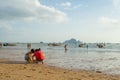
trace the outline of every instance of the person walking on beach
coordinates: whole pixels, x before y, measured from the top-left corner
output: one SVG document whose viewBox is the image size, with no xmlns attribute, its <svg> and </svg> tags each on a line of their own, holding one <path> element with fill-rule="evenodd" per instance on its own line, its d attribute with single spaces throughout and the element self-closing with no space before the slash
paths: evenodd
<svg viewBox="0 0 120 80">
<path fill-rule="evenodd" d="M 44 64 L 43 60 L 45 59 L 43 52 L 42 53 L 41 48 L 37 49 L 36 50 L 34 53 L 33 58 L 35 57 L 36 58 L 35 63 L 39 64 L 38 63 L 38 62 L 42 62 L 42 64 Z"/>
<path fill-rule="evenodd" d="M 31 51 L 25 54 L 25 59 L 27 62 L 28 63 L 33 63 L 33 58 L 32 57 L 34 53 L 34 49 L 31 49 Z"/>
</svg>

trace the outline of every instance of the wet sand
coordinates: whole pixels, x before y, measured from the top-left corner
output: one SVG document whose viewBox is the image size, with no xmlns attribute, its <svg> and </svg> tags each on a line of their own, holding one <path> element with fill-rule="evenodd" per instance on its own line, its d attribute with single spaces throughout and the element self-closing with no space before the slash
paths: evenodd
<svg viewBox="0 0 120 80">
<path fill-rule="evenodd" d="M 108 75 L 103 73 L 99 71 L 94 72 L 94 71 L 77 70 L 69 70 L 56 67 L 52 66 L 49 66 L 45 64 L 41 65 L 43 64 L 25 64 L 25 62 L 14 61 L 10 61 L 2 59 L 0 59 L 0 80 L 120 80 L 120 76 L 118 75 Z"/>
</svg>

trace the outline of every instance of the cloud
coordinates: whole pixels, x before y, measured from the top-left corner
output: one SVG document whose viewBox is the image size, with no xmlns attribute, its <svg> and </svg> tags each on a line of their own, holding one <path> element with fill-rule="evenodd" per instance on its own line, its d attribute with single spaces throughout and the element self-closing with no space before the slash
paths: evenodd
<svg viewBox="0 0 120 80">
<path fill-rule="evenodd" d="M 113 4 L 114 7 L 116 12 L 120 13 L 120 0 L 112 0 Z"/>
<path fill-rule="evenodd" d="M 63 8 L 69 10 L 76 9 L 82 6 L 81 4 L 75 5 L 74 5 L 70 2 L 63 2 L 65 3 L 61 3 L 60 6 L 65 7 Z"/>
<path fill-rule="evenodd" d="M 113 1 L 113 5 L 117 8 L 120 8 L 120 0 L 111 0 Z"/>
<path fill-rule="evenodd" d="M 71 7 L 71 3 L 69 2 L 64 2 L 66 3 L 61 3 L 61 6 L 66 7 Z"/>
<path fill-rule="evenodd" d="M 75 6 L 72 8 L 76 8 L 74 9 L 81 7 L 83 5 L 80 4 Z"/>
<path fill-rule="evenodd" d="M 40 0 L 0 0 L 0 20 L 22 20 L 31 21 L 35 20 L 41 22 L 63 22 L 68 20 L 67 16 L 68 15 L 63 12 L 54 8 L 55 7 L 51 7 L 44 5 L 43 5 L 38 1 Z"/>
<path fill-rule="evenodd" d="M 103 24 L 118 24 L 119 22 L 120 21 L 116 19 L 112 19 L 104 16 L 99 18 L 99 22 Z"/>
<path fill-rule="evenodd" d="M 13 30 L 12 25 L 12 23 L 4 21 L 5 22 L 0 22 L 0 29 L 4 30 L 5 31 L 12 31 Z"/>
</svg>

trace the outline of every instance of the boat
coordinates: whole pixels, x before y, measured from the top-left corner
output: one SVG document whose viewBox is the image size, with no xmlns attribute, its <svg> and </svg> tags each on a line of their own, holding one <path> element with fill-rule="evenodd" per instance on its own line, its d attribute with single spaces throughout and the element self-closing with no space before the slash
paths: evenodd
<svg viewBox="0 0 120 80">
<path fill-rule="evenodd" d="M 86 46 L 86 44 L 84 43 L 82 43 L 78 45 L 80 48 L 85 48 Z"/>
<path fill-rule="evenodd" d="M 3 43 L 3 46 L 16 46 L 16 44 L 14 43 Z"/>
<path fill-rule="evenodd" d="M 48 43 L 48 46 L 61 46 L 63 44 L 59 43 Z"/>
<path fill-rule="evenodd" d="M 105 43 L 98 43 L 97 46 L 99 48 L 104 48 L 105 47 Z"/>
</svg>

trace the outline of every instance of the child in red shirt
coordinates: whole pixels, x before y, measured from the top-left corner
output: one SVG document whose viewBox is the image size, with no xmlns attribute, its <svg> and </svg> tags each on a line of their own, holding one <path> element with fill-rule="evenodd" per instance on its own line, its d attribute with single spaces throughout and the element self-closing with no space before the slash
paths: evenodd
<svg viewBox="0 0 120 80">
<path fill-rule="evenodd" d="M 41 64 L 44 64 L 43 60 L 45 59 L 44 55 L 40 48 L 39 49 L 35 49 L 37 50 L 33 53 L 35 54 L 32 56 L 36 58 L 35 62 L 38 63 L 39 61 L 43 63 Z"/>
</svg>

